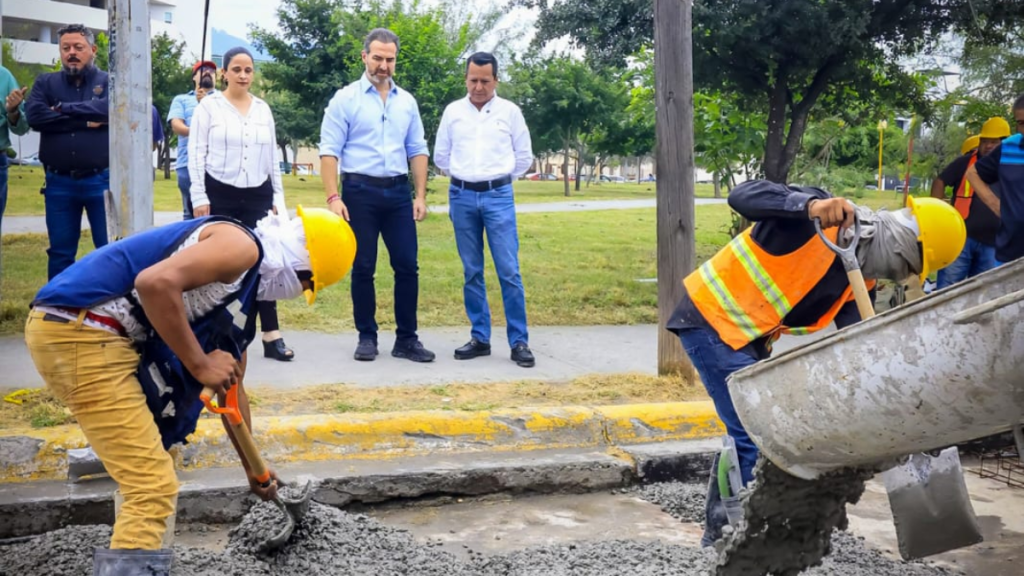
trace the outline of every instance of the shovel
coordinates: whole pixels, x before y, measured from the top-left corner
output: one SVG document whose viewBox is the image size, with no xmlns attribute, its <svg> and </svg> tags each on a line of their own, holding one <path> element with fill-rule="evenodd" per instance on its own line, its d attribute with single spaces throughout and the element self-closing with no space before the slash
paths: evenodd
<svg viewBox="0 0 1024 576">
<path fill-rule="evenodd" d="M 983 537 L 966 488 L 957 448 L 952 447 L 930 454 L 911 454 L 906 461 L 884 472 L 882 476 L 888 494 L 901 555 L 906 560 L 916 559 L 981 542 Z M 861 235 L 860 223 L 855 213 L 854 237 L 844 249 L 829 240 L 822 231 L 819 218 L 814 220 L 819 238 L 840 257 L 848 276 L 861 319 L 865 320 L 875 315 L 856 255 L 856 248 Z"/>
<path fill-rule="evenodd" d="M 210 412 L 222 415 L 226 418 L 234 433 L 235 439 L 257 481 L 265 488 L 274 482 L 267 467 L 260 454 L 238 408 L 237 385 L 231 387 L 226 394 L 226 407 L 216 407 L 212 402 L 215 392 L 205 387 L 200 397 Z M 275 532 L 271 531 L 271 536 L 261 544 L 258 551 L 263 553 L 280 548 L 289 540 L 298 522 L 302 520 L 308 511 L 312 495 L 311 482 L 307 482 L 298 495 L 281 495 L 280 490 L 273 501 L 282 514 L 282 526 Z M 278 480 L 279 486 L 284 487 L 284 483 Z"/>
</svg>

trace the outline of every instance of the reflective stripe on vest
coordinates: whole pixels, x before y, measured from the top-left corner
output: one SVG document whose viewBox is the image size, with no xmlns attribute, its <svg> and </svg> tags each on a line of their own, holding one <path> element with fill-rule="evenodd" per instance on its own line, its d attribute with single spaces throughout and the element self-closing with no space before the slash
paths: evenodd
<svg viewBox="0 0 1024 576">
<path fill-rule="evenodd" d="M 965 176 L 963 177 L 957 190 L 954 195 L 953 201 L 953 205 L 964 219 L 968 218 L 973 198 L 973 188 L 971 187 L 965 172 Z M 969 160 L 968 169 L 975 164 L 978 158 L 977 152 L 974 152 Z"/>
<path fill-rule="evenodd" d="M 816 287 L 834 263 L 836 256 L 816 235 L 795 251 L 785 255 L 770 255 L 754 242 L 749 228 L 735 238 L 724 248 L 685 279 L 684 284 L 695 306 L 723 340 L 735 350 L 763 336 L 776 336 L 780 333 L 807 334 L 828 326 L 845 303 L 853 299 L 852 290 L 848 288 L 812 326 L 788 327 L 783 325 L 783 320 L 802 299 Z M 835 243 L 838 228 L 824 231 L 827 237 Z"/>
</svg>

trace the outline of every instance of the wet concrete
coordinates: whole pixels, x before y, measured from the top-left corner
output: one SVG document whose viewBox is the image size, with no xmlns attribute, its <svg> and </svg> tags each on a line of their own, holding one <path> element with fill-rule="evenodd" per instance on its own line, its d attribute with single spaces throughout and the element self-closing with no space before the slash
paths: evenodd
<svg viewBox="0 0 1024 576">
<path fill-rule="evenodd" d="M 439 499 L 449 505 L 368 508 L 365 516 L 316 504 L 287 547 L 276 554 L 259 557 L 250 554 L 255 538 L 278 517 L 269 504 L 258 504 L 229 536 L 227 525 L 181 524 L 177 533 L 175 574 L 286 574 L 370 574 L 377 576 L 408 574 L 442 574 L 446 576 L 539 575 L 658 575 L 711 576 L 716 553 L 696 547 L 702 530 L 699 522 L 681 522 L 668 513 L 691 517 L 704 507 L 696 495 L 703 491 L 703 485 L 663 485 L 630 490 L 603 491 L 589 494 L 523 497 L 492 496 L 484 500 Z M 958 552 L 963 572 L 952 571 L 953 561 L 937 566 L 930 563 L 907 563 L 894 559 L 895 538 L 887 545 L 879 534 L 888 505 L 883 487 L 870 482 L 861 503 L 850 509 L 854 533 L 836 533 L 831 540 L 832 553 L 818 567 L 802 572 L 807 576 L 934 576 L 957 574 L 1004 576 L 1020 573 L 1015 559 L 1021 552 L 1021 542 L 1013 534 L 1024 522 L 1024 490 L 1002 489 L 995 483 L 968 477 L 968 482 L 987 537 L 993 531 L 989 542 Z M 90 575 L 92 547 L 106 545 L 111 529 L 102 527 L 71 527 L 22 544 L 0 547 L 0 576 Z M 1001 562 L 1004 571 L 985 569 Z"/>
</svg>

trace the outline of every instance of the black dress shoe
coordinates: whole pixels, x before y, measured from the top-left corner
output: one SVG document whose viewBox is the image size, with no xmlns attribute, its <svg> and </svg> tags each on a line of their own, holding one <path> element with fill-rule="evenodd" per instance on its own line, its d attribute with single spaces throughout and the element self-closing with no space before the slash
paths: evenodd
<svg viewBox="0 0 1024 576">
<path fill-rule="evenodd" d="M 535 366 L 535 357 L 526 343 L 517 343 L 512 349 L 511 354 L 511 358 L 519 367 L 531 367 Z"/>
<path fill-rule="evenodd" d="M 467 360 L 482 356 L 489 356 L 491 353 L 491 347 L 489 343 L 481 342 L 474 338 L 465 345 L 455 350 L 454 355 L 455 359 L 460 360 Z"/>
<path fill-rule="evenodd" d="M 282 361 L 291 361 L 294 357 L 294 352 L 285 345 L 283 338 L 279 338 L 268 342 L 263 340 L 264 357 Z"/>
<path fill-rule="evenodd" d="M 378 348 L 376 342 L 369 340 L 360 340 L 354 354 L 354 359 L 360 361 L 374 361 L 378 353 Z"/>
<path fill-rule="evenodd" d="M 417 339 L 407 343 L 396 343 L 392 351 L 392 356 L 399 358 L 404 358 L 416 362 L 420 362 L 424 363 L 431 362 L 435 359 L 435 354 L 431 351 L 425 349 L 421 342 Z"/>
</svg>

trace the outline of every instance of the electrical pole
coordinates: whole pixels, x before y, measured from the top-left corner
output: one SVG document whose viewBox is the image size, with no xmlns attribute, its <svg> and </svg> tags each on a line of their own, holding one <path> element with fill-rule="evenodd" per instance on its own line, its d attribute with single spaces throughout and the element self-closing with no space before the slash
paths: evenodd
<svg viewBox="0 0 1024 576">
<path fill-rule="evenodd" d="M 110 76 L 109 83 L 110 185 L 107 215 L 111 241 L 153 227 L 152 107 L 151 98 L 151 58 L 149 8 L 147 0 L 112 0 L 109 5 L 109 22 Z"/>
<path fill-rule="evenodd" d="M 688 382 L 693 380 L 694 372 L 678 338 L 664 328 L 674 309 L 683 294 L 682 279 L 693 270 L 695 257 L 694 238 L 694 190 L 692 44 L 692 0 L 654 0 L 655 35 L 656 161 L 658 176 L 656 183 L 657 209 L 657 263 L 659 326 L 658 347 L 658 374 L 678 373 Z"/>
</svg>

